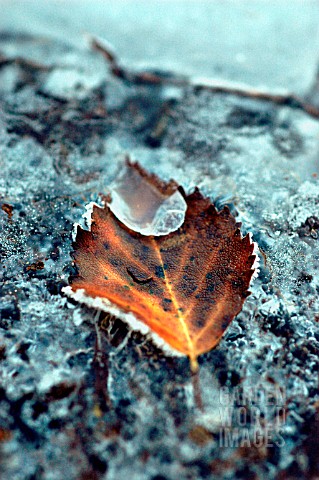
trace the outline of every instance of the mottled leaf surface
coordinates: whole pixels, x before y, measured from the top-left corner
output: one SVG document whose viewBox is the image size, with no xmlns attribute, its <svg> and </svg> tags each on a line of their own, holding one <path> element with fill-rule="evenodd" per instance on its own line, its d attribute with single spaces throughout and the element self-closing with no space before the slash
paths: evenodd
<svg viewBox="0 0 319 480">
<path fill-rule="evenodd" d="M 254 271 L 252 268 L 255 260 L 254 247 L 249 236 L 241 237 L 239 226 L 226 206 L 220 212 L 196 189 L 195 192 L 185 197 L 187 204 L 187 211 L 184 223 L 178 230 L 168 235 L 159 237 L 145 236 L 126 228 L 114 215 L 106 205 L 103 209 L 94 205 L 92 216 L 91 232 L 78 228 L 73 255 L 79 274 L 70 281 L 72 290 L 84 289 L 87 296 L 106 298 L 125 312 L 131 312 L 153 332 L 163 339 L 172 348 L 188 356 L 194 367 L 198 355 L 208 351 L 218 344 L 226 328 L 241 309 L 245 298 L 249 295 L 248 288 Z"/>
</svg>

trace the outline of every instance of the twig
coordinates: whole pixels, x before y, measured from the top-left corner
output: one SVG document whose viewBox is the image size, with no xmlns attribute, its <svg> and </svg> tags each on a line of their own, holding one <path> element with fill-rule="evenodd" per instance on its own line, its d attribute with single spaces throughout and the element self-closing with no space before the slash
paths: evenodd
<svg viewBox="0 0 319 480">
<path fill-rule="evenodd" d="M 110 70 L 114 76 L 128 83 L 136 84 L 157 85 L 173 85 L 179 87 L 185 87 L 190 86 L 198 90 L 207 90 L 214 93 L 226 94 L 230 94 L 246 98 L 251 98 L 271 102 L 277 105 L 288 106 L 292 108 L 301 110 L 315 118 L 319 118 L 319 108 L 292 93 L 282 94 L 273 94 L 265 91 L 221 84 L 208 79 L 206 80 L 199 80 L 195 78 L 178 75 L 168 75 L 163 72 L 149 72 L 145 71 L 135 72 L 130 71 L 120 65 L 119 61 L 111 46 L 103 40 L 94 36 L 89 36 L 90 44 L 92 48 L 102 54 L 110 66 Z"/>
<path fill-rule="evenodd" d="M 111 406 L 111 401 L 107 390 L 108 382 L 108 377 L 109 373 L 108 368 L 108 360 L 107 356 L 104 351 L 102 342 L 102 338 L 100 332 L 98 324 L 98 320 L 100 313 L 98 310 L 94 318 L 94 322 L 96 333 L 95 354 L 93 360 L 93 367 L 95 378 L 95 392 L 97 396 L 101 410 L 104 411 L 108 410 Z"/>
<path fill-rule="evenodd" d="M 213 82 L 203 83 L 198 83 L 194 81 L 190 83 L 198 90 L 208 90 L 215 93 L 230 94 L 246 98 L 251 98 L 271 102 L 283 106 L 289 106 L 289 107 L 302 110 L 314 118 L 319 118 L 319 109 L 310 103 L 306 102 L 300 97 L 292 93 L 284 94 L 273 94 L 264 91 L 252 89 L 247 90 L 244 88 L 215 84 Z"/>
<path fill-rule="evenodd" d="M 194 372 L 192 372 L 192 377 L 191 375 L 192 381 L 194 400 L 194 402 L 197 408 L 201 411 L 203 411 L 203 405 L 201 393 L 199 373 L 199 369 L 198 369 Z"/>
<path fill-rule="evenodd" d="M 176 76 L 170 76 L 165 73 L 144 71 L 138 72 L 130 71 L 120 65 L 120 63 L 113 49 L 109 43 L 104 40 L 92 35 L 87 35 L 91 48 L 101 53 L 109 65 L 112 74 L 116 77 L 131 84 L 161 85 L 166 84 L 180 86 L 180 87 L 189 85 L 188 77 Z"/>
</svg>

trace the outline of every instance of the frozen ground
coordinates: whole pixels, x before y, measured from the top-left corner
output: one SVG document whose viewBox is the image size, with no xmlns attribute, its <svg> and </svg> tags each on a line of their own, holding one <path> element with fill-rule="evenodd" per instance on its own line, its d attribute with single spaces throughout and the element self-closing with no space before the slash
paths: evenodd
<svg viewBox="0 0 319 480">
<path fill-rule="evenodd" d="M 318 102 L 317 78 L 319 8 L 315 2 L 275 2 L 184 2 L 163 2 L 165 8 L 153 2 L 96 3 L 80 2 L 74 11 L 64 3 L 2 2 L 0 45 L 0 292 L 0 477 L 6 480 L 103 479 L 107 480 L 244 479 L 318 479 L 319 392 L 318 387 L 319 323 L 319 182 L 319 115 L 315 108 L 312 117 L 292 101 L 280 106 L 277 102 L 211 91 L 205 88 L 140 85 L 124 82 L 111 75 L 102 57 L 85 46 L 81 33 L 84 29 L 111 39 L 125 66 L 137 69 L 143 66 L 246 84 L 246 89 L 261 86 L 271 94 L 283 90 L 302 96 L 310 105 Z M 167 357 L 139 335 L 130 335 L 119 321 L 100 318 L 102 351 L 96 352 L 95 312 L 68 301 L 60 292 L 72 271 L 70 255 L 72 224 L 80 219 L 86 203 L 97 200 L 99 192 L 106 192 L 126 154 L 164 179 L 175 178 L 188 192 L 196 185 L 220 207 L 226 202 L 243 224 L 243 230 L 252 232 L 261 249 L 261 272 L 244 307 L 216 349 L 200 358 L 200 383 L 204 410 L 195 406 L 187 359 Z M 226 419 L 231 407 L 235 408 L 229 425 Z"/>
</svg>

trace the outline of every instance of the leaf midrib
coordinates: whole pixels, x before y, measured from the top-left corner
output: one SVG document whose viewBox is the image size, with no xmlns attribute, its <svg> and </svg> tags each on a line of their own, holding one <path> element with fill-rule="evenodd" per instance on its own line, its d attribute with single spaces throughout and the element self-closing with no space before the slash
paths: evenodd
<svg viewBox="0 0 319 480">
<path fill-rule="evenodd" d="M 183 331 L 189 348 L 189 356 L 192 362 L 194 362 L 197 356 L 194 349 L 194 345 L 191 339 L 188 328 L 183 316 L 180 312 L 179 308 L 179 304 L 170 285 L 168 277 L 166 272 L 164 268 L 164 264 L 157 244 L 153 237 L 152 241 L 154 245 L 154 249 L 156 252 L 164 275 L 164 279 L 166 287 L 168 291 L 177 314 L 177 316 Z"/>
</svg>

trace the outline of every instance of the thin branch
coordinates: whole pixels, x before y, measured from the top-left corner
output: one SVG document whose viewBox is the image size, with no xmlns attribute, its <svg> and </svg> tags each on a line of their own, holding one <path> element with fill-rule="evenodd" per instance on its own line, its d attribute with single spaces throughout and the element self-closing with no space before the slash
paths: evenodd
<svg viewBox="0 0 319 480">
<path fill-rule="evenodd" d="M 257 99 L 270 102 L 279 105 L 301 110 L 314 118 L 319 118 L 319 108 L 292 93 L 282 94 L 274 94 L 265 91 L 216 83 L 211 80 L 198 80 L 194 78 L 177 75 L 178 76 L 169 75 L 163 72 L 149 72 L 145 71 L 135 72 L 130 71 L 120 65 L 120 63 L 112 47 L 106 41 L 94 36 L 89 36 L 90 44 L 92 48 L 102 54 L 110 66 L 111 73 L 116 77 L 128 83 L 135 84 L 158 85 L 172 85 L 180 87 L 185 87 L 190 86 L 198 90 L 207 90 L 214 93 L 227 94 L 235 95 L 240 97 Z"/>
<path fill-rule="evenodd" d="M 111 45 L 103 39 L 88 34 L 88 38 L 91 48 L 102 54 L 109 65 L 111 73 L 116 77 L 128 83 L 133 84 L 160 85 L 164 85 L 166 84 L 180 86 L 185 86 L 189 85 L 189 81 L 187 77 L 177 76 L 171 76 L 164 72 L 154 72 L 144 71 L 136 72 L 130 71 L 123 67 L 121 65 Z"/>
</svg>

